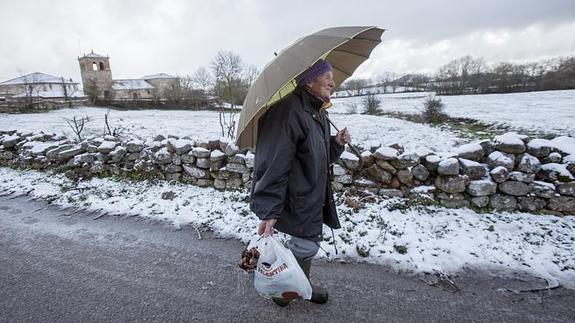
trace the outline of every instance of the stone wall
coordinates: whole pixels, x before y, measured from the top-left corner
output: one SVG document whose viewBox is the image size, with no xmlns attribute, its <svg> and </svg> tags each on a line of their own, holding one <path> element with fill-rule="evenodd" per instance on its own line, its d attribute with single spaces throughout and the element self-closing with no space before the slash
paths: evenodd
<svg viewBox="0 0 575 323">
<path fill-rule="evenodd" d="M 511 211 L 542 212 L 560 215 L 575 214 L 575 157 L 559 149 L 548 140 L 536 139 L 509 133 L 490 140 L 464 145 L 458 148 L 452 156 L 441 157 L 423 149 L 416 152 L 404 152 L 402 146 L 381 147 L 363 152 L 361 159 L 346 151 L 333 168 L 333 186 L 336 191 L 358 189 L 386 197 L 407 197 L 420 195 L 422 191 L 444 206 L 454 208 L 469 207 L 488 210 L 493 209 Z M 223 141 L 197 142 L 189 138 L 167 137 L 160 136 L 146 141 L 121 139 L 109 136 L 98 138 L 90 138 L 78 143 L 64 137 L 42 133 L 27 133 L 0 130 L 0 166 L 40 169 L 57 169 L 76 179 L 94 176 L 104 177 L 113 175 L 141 179 L 161 179 L 179 181 L 205 187 L 213 187 L 219 190 L 237 190 L 251 187 L 254 154 L 247 150 L 240 150 L 233 144 Z"/>
</svg>

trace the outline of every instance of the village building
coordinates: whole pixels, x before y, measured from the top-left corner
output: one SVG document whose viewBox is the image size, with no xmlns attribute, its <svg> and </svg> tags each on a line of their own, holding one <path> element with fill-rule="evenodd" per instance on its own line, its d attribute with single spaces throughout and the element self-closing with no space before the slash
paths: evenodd
<svg viewBox="0 0 575 323">
<path fill-rule="evenodd" d="M 170 91 L 176 88 L 179 83 L 179 78 L 163 73 L 147 76 L 137 79 L 113 79 L 109 56 L 104 56 L 93 52 L 78 58 L 84 91 L 87 95 L 93 99 L 111 101 L 129 101 L 138 100 L 161 101 L 169 99 Z"/>
<path fill-rule="evenodd" d="M 36 72 L 9 80 L 0 83 L 0 96 L 6 99 L 15 98 L 40 98 L 47 99 L 70 98 L 83 98 L 84 94 L 78 87 L 79 83 L 67 78 L 55 76 L 38 72 Z"/>
<path fill-rule="evenodd" d="M 38 72 L 37 72 L 11 79 L 0 83 L 0 112 L 13 112 L 22 109 L 44 110 L 53 109 L 65 106 L 69 107 L 82 105 L 87 102 L 87 98 L 79 87 L 79 83 L 71 79 Z"/>
</svg>

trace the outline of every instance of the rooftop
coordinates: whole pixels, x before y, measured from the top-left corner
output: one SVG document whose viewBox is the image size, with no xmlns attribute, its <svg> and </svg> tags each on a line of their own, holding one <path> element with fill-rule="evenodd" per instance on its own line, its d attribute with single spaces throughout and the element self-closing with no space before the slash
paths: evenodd
<svg viewBox="0 0 575 323">
<path fill-rule="evenodd" d="M 83 58 L 109 58 L 108 56 L 104 56 L 93 52 L 93 49 L 89 54 L 85 54 L 82 58 L 81 56 L 80 59 Z"/>
<path fill-rule="evenodd" d="M 153 79 L 176 79 L 177 77 L 164 73 L 161 73 L 152 75 L 145 76 L 142 78 L 146 80 Z"/>
<path fill-rule="evenodd" d="M 149 89 L 153 89 L 155 88 L 143 79 L 124 79 L 122 80 L 114 80 L 112 84 L 112 89 L 115 90 L 130 90 Z"/>
<path fill-rule="evenodd" d="M 80 84 L 77 82 L 72 81 L 74 80 L 38 72 L 33 73 L 9 80 L 0 83 L 0 85 L 8 85 L 31 84 L 56 83 L 60 84 L 64 83 L 69 84 Z"/>
</svg>

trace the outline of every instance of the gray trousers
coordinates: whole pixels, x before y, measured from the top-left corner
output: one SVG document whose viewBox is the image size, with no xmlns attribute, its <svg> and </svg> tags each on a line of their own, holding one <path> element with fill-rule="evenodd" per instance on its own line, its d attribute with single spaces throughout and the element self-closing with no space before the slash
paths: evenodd
<svg viewBox="0 0 575 323">
<path fill-rule="evenodd" d="M 309 240 L 293 236 L 291 236 L 291 239 L 287 241 L 287 246 L 292 252 L 296 258 L 303 260 L 307 260 L 313 258 L 317 253 L 319 249 L 319 243 L 314 241 Z"/>
</svg>

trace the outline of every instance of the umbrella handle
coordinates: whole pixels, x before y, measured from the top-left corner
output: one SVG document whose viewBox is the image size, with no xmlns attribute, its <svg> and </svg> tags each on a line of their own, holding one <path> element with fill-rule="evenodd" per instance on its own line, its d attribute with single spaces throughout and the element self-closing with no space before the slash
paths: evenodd
<svg viewBox="0 0 575 323">
<path fill-rule="evenodd" d="M 361 154 L 357 148 L 353 145 L 350 143 L 347 144 L 354 153 L 359 159 L 360 164 L 359 169 L 363 168 L 363 159 Z M 338 133 L 340 131 L 338 128 L 326 115 L 325 117 Z"/>
</svg>

